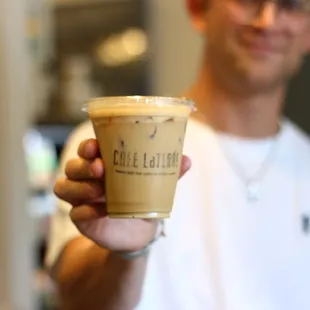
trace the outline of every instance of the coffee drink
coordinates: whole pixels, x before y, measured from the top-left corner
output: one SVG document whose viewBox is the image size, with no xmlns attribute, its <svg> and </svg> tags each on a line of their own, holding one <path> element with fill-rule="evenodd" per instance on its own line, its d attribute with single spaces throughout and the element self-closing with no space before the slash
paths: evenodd
<svg viewBox="0 0 310 310">
<path fill-rule="evenodd" d="M 172 209 L 175 192 L 180 170 L 184 137 L 188 118 L 193 107 L 192 102 L 184 99 L 153 97 L 110 97 L 95 99 L 88 104 L 88 110 L 100 147 L 101 154 L 105 164 L 105 179 L 107 210 L 109 217 L 126 218 L 164 218 L 169 217 Z"/>
</svg>

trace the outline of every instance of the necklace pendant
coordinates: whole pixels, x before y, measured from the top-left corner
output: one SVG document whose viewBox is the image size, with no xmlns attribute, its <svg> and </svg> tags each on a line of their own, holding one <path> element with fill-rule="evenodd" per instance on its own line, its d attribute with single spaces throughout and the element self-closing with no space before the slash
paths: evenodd
<svg viewBox="0 0 310 310">
<path fill-rule="evenodd" d="M 253 202 L 255 202 L 259 200 L 260 182 L 253 180 L 249 180 L 251 181 L 247 182 L 246 189 L 246 193 L 248 201 Z"/>
</svg>

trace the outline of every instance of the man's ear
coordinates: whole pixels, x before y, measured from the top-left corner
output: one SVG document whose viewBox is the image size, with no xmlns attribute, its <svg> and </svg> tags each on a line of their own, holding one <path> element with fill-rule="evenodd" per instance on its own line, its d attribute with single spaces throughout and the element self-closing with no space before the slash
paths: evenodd
<svg viewBox="0 0 310 310">
<path fill-rule="evenodd" d="M 187 9 L 191 18 L 193 25 L 198 32 L 203 33 L 206 31 L 206 13 L 208 5 L 210 0 L 186 0 Z"/>
</svg>

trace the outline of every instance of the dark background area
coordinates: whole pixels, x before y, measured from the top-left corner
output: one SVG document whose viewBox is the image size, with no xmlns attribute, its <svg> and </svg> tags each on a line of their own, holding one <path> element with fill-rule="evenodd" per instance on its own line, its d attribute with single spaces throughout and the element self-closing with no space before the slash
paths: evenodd
<svg viewBox="0 0 310 310">
<path fill-rule="evenodd" d="M 298 124 L 303 129 L 310 135 L 310 72 L 310 57 L 307 57 L 302 70 L 298 76 L 291 82 L 286 100 L 286 103 L 284 111 L 286 115 Z"/>
</svg>

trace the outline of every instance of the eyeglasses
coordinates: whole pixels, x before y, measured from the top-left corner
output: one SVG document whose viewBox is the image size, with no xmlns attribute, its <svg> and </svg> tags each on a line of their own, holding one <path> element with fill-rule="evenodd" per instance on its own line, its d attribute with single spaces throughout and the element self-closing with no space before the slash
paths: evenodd
<svg viewBox="0 0 310 310">
<path fill-rule="evenodd" d="M 260 8 L 267 2 L 272 2 L 276 4 L 277 4 L 280 9 L 296 11 L 297 10 L 299 11 L 310 12 L 310 0 L 235 0 L 238 2 L 245 5 L 253 7 Z"/>
</svg>

